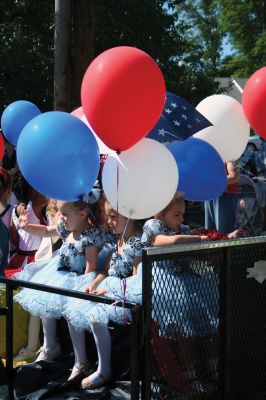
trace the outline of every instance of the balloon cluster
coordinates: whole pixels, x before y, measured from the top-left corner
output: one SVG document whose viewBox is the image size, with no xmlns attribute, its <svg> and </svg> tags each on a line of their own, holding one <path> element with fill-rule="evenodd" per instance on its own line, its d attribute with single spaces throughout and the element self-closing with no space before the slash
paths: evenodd
<svg viewBox="0 0 266 400">
<path fill-rule="evenodd" d="M 107 50 L 97 57 L 89 66 L 84 76 L 81 88 L 81 107 L 70 114 L 56 111 L 41 114 L 40 110 L 32 103 L 21 100 L 10 104 L 2 114 L 1 125 L 7 139 L 17 147 L 17 156 L 18 164 L 23 175 L 30 184 L 41 193 L 60 200 L 73 201 L 81 198 L 90 191 L 98 176 L 100 164 L 100 153 L 113 152 L 107 160 L 103 176 L 106 195 L 114 206 L 125 215 L 135 218 L 145 218 L 165 207 L 176 191 L 178 180 L 177 166 L 171 153 L 162 145 L 152 140 L 143 140 L 159 119 L 164 106 L 166 90 L 163 76 L 156 62 L 147 53 L 132 47 L 122 46 Z M 157 168 L 161 164 L 168 164 L 163 168 Z"/>
<path fill-rule="evenodd" d="M 72 201 L 79 199 L 91 190 L 99 172 L 100 164 L 100 154 L 108 154 L 102 173 L 103 189 L 108 200 L 121 214 L 130 218 L 148 218 L 163 209 L 170 201 L 176 190 L 183 191 L 186 199 L 196 201 L 210 200 L 221 195 L 226 188 L 226 177 L 225 162 L 236 160 L 242 155 L 248 141 L 250 124 L 262 137 L 266 138 L 266 126 L 263 115 L 265 94 L 266 68 L 259 70 L 249 79 L 243 94 L 243 106 L 231 97 L 224 95 L 213 95 L 202 100 L 195 109 L 186 101 L 173 93 L 167 92 L 163 76 L 156 62 L 146 53 L 136 48 L 125 46 L 121 46 L 107 50 L 94 59 L 85 72 L 81 87 L 81 106 L 70 114 L 56 111 L 42 113 L 32 102 L 18 101 L 9 105 L 2 115 L 1 126 L 6 138 L 17 147 L 18 164 L 24 176 L 32 186 L 45 195 L 61 200 Z M 3 141 L 0 135 L 0 159 L 3 155 Z"/>
</svg>

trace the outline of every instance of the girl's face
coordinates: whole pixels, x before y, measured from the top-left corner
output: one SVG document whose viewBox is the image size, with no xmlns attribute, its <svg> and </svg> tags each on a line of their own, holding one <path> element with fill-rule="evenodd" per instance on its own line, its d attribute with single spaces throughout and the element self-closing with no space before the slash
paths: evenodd
<svg viewBox="0 0 266 400">
<path fill-rule="evenodd" d="M 80 228 L 86 219 L 87 215 L 86 211 L 84 210 L 79 210 L 69 203 L 62 203 L 60 204 L 59 205 L 59 210 L 64 223 L 67 230 L 72 231 Z"/>
<path fill-rule="evenodd" d="M 179 202 L 174 202 L 173 206 L 165 213 L 159 215 L 160 219 L 163 222 L 171 229 L 175 231 L 177 231 L 182 223 L 184 219 L 185 207 L 185 202 L 183 201 L 177 201 Z"/>
<path fill-rule="evenodd" d="M 125 227 L 127 222 L 127 218 L 121 215 L 111 208 L 109 204 L 106 203 L 105 208 L 105 212 L 108 226 L 110 227 L 113 232 L 113 233 L 118 235 L 123 233 Z"/>
</svg>

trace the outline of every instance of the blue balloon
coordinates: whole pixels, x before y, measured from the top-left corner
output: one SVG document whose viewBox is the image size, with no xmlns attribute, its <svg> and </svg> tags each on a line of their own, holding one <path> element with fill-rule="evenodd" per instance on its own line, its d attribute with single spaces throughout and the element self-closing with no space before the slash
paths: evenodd
<svg viewBox="0 0 266 400">
<path fill-rule="evenodd" d="M 216 149 L 208 143 L 198 138 L 190 138 L 184 141 L 174 141 L 167 145 L 167 147 L 173 155 L 178 166 L 179 174 L 179 180 L 177 190 L 185 193 L 185 199 L 193 201 L 202 201 L 214 199 L 222 195 L 227 185 L 227 180 L 226 171 L 224 163 Z"/>
<path fill-rule="evenodd" d="M 38 107 L 32 103 L 28 101 L 23 100 L 19 100 L 12 103 L 7 106 L 4 111 L 1 118 L 1 128 L 7 140 L 15 146 L 17 145 L 18 138 L 22 130 L 27 123 L 32 119 L 41 113 Z"/>
<path fill-rule="evenodd" d="M 75 201 L 80 199 L 91 190 L 97 178 L 100 165 L 100 157 L 98 145 L 94 136 L 86 124 L 79 119 L 65 112 L 51 111 L 40 115 L 31 120 L 24 128 L 19 137 L 17 145 L 17 156 L 18 164 L 25 179 L 37 190 L 41 193 L 49 197 L 65 201 Z"/>
</svg>

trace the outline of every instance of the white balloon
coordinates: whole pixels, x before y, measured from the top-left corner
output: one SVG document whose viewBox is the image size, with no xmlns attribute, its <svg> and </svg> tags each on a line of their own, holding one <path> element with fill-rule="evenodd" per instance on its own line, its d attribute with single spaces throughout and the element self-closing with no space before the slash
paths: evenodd
<svg viewBox="0 0 266 400">
<path fill-rule="evenodd" d="M 219 153 L 223 161 L 233 161 L 239 159 L 245 149 L 249 139 L 250 127 L 244 114 L 242 106 L 238 101 L 231 97 L 225 95 L 217 94 L 208 97 L 201 101 L 196 108 L 199 112 L 207 118 L 213 125 L 202 130 L 193 136 L 206 141 L 214 147 Z"/>
<path fill-rule="evenodd" d="M 177 165 L 173 156 L 167 148 L 155 140 L 144 138 L 129 149 L 119 154 L 110 154 L 105 162 L 103 170 L 102 179 L 103 189 L 108 200 L 114 209 L 124 216 L 133 219 L 144 219 L 152 216 L 166 207 L 173 197 L 177 189 L 178 181 L 178 172 Z"/>
</svg>

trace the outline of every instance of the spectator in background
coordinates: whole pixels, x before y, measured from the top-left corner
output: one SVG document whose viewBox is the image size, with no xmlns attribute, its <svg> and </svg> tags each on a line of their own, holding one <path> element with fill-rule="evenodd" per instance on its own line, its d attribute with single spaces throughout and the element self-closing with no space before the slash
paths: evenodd
<svg viewBox="0 0 266 400">
<path fill-rule="evenodd" d="M 2 220 L 2 218 L 0 218 L 0 276 L 4 276 L 4 270 L 7 265 L 7 263 L 9 252 L 9 230 Z M 4 193 L 5 189 L 2 182 L 0 180 L 0 199 Z"/>
<path fill-rule="evenodd" d="M 236 215 L 238 200 L 237 194 L 239 190 L 238 184 L 240 176 L 240 170 L 236 162 L 229 162 L 225 165 L 227 173 L 227 187 L 225 192 L 218 198 L 209 201 L 205 201 L 204 205 L 205 209 L 205 229 L 215 229 L 223 233 L 232 232 L 236 227 Z"/>
<path fill-rule="evenodd" d="M 241 174 L 248 175 L 251 179 L 255 176 L 257 176 L 258 172 L 257 157 L 258 151 L 255 151 L 247 147 L 241 157 L 239 161 L 239 165 L 241 170 Z"/>
<path fill-rule="evenodd" d="M 17 169 L 17 164 L 16 151 L 14 145 L 7 141 L 4 135 L 3 135 L 5 142 L 5 148 L 4 155 L 2 160 L 1 165 L 5 170 L 7 170 L 11 177 L 16 173 Z"/>
<path fill-rule="evenodd" d="M 262 141 L 261 147 L 259 151 L 257 151 L 255 155 L 256 167 L 258 176 L 264 176 L 262 177 L 266 178 L 266 141 L 265 139 L 261 139 Z"/>
</svg>

